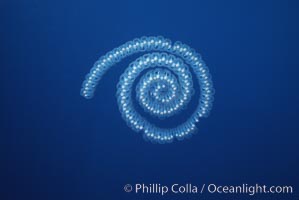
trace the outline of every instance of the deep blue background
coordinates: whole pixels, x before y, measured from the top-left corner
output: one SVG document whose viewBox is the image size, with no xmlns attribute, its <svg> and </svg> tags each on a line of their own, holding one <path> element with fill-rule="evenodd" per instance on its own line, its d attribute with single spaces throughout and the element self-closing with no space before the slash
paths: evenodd
<svg viewBox="0 0 299 200">
<path fill-rule="evenodd" d="M 231 185 L 243 184 L 293 185 L 296 195 L 258 195 L 253 199 L 298 199 L 299 181 L 299 128 L 298 117 L 299 105 L 298 14 L 298 1 L 273 0 L 181 1 L 111 1 L 11 0 L 1 0 L 0 5 L 0 77 L 1 101 L 0 140 L 1 160 L 0 169 L 1 195 L 3 200 L 28 199 L 34 200 L 47 199 L 158 199 L 160 195 L 144 195 L 128 194 L 123 191 L 124 184 L 138 182 L 167 184 L 192 182 L 193 184 L 212 183 Z M 208 65 L 213 76 L 216 92 L 214 106 L 210 117 L 201 121 L 198 134 L 191 139 L 166 145 L 156 145 L 144 141 L 141 136 L 131 131 L 120 117 L 115 97 L 116 85 L 121 74 L 132 59 L 127 59 L 110 70 L 102 80 L 97 89 L 95 98 L 88 101 L 79 95 L 81 84 L 85 75 L 99 56 L 127 41 L 144 35 L 162 35 L 175 41 L 180 40 L 198 50 Z M 249 199 L 247 195 L 225 195 L 205 194 L 204 196 L 192 195 L 167 196 L 162 199 L 228 199 Z"/>
</svg>

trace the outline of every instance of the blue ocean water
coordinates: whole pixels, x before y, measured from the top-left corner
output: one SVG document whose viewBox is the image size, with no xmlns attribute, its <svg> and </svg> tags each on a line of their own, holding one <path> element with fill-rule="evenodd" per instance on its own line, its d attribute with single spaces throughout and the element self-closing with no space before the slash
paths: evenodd
<svg viewBox="0 0 299 200">
<path fill-rule="evenodd" d="M 77 1 L 2 0 L 0 4 L 0 72 L 1 76 L 0 123 L 1 159 L 0 168 L 1 180 L 0 199 L 132 199 L 265 199 L 298 199 L 299 179 L 298 173 L 299 165 L 299 135 L 298 114 L 299 109 L 298 52 L 298 2 L 278 0 L 178 1 Z M 198 134 L 187 140 L 164 145 L 159 145 L 144 141 L 140 134 L 133 132 L 122 119 L 118 109 L 115 93 L 119 77 L 134 57 L 127 58 L 109 71 L 99 83 L 94 99 L 86 100 L 80 96 L 81 85 L 85 75 L 100 56 L 127 41 L 145 35 L 162 35 L 174 41 L 179 40 L 193 47 L 200 53 L 210 69 L 216 91 L 214 104 L 210 116 L 198 123 Z M 273 185 L 293 185 L 295 194 L 261 194 L 251 197 L 247 195 L 209 194 L 152 195 L 127 193 L 122 190 L 125 184 L 158 183 L 166 185 L 192 183 L 196 185 L 212 183 L 223 185 L 258 184 Z"/>
</svg>

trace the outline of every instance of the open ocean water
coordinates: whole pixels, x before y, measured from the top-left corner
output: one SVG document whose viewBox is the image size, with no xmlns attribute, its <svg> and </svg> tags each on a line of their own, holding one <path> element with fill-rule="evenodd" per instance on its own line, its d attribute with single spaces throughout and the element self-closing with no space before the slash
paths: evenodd
<svg viewBox="0 0 299 200">
<path fill-rule="evenodd" d="M 130 0 L 126 1 L 32 0 L 0 0 L 0 119 L 0 200 L 58 200 L 147 199 L 275 199 L 299 200 L 299 194 L 299 78 L 299 39 L 299 2 L 294 0 L 258 0 L 164 1 L 153 0 L 147 1 Z M 124 43 L 137 37 L 158 35 L 188 44 L 199 52 L 209 68 L 216 92 L 212 111 L 209 117 L 201 120 L 198 126 L 198 133 L 189 139 L 161 145 L 144 141 L 141 135 L 131 130 L 122 119 L 117 106 L 116 87 L 120 76 L 128 65 L 136 56 L 128 57 L 110 69 L 99 83 L 94 98 L 89 101 L 80 96 L 81 85 L 86 74 L 101 55 Z M 211 184 L 233 186 L 245 184 L 274 186 L 292 185 L 294 194 L 223 194 L 209 193 L 206 189 L 203 194 L 146 194 L 124 191 L 124 186 L 131 183 L 133 187 L 138 183 L 167 185 L 177 184 L 184 185 L 190 183 L 198 186 Z M 191 101 L 187 108 L 194 108 L 197 101 Z M 188 109 L 183 117 L 188 116 Z"/>
</svg>

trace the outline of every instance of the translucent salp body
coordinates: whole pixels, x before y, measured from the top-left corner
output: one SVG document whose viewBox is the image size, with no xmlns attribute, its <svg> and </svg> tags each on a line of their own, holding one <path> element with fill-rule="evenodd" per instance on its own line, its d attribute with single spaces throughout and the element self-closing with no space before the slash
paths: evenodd
<svg viewBox="0 0 299 200">
<path fill-rule="evenodd" d="M 206 117 L 209 113 L 212 107 L 214 91 L 213 85 L 209 71 L 204 62 L 202 61 L 201 56 L 188 46 L 179 42 L 172 44 L 170 40 L 160 37 L 144 37 L 130 41 L 119 47 L 112 50 L 98 60 L 87 75 L 85 80 L 82 85 L 81 94 L 85 98 L 89 99 L 93 97 L 96 87 L 101 78 L 109 68 L 127 56 L 140 52 L 156 51 L 157 52 L 145 54 L 134 61 L 129 65 L 121 76 L 117 88 L 117 97 L 119 109 L 123 118 L 132 130 L 143 133 L 144 138 L 153 142 L 164 143 L 172 142 L 174 138 L 181 140 L 189 136 L 196 131 L 196 124 L 201 117 Z M 132 101 L 132 93 L 133 83 L 143 70 L 148 70 L 140 79 L 135 88 L 137 101 L 144 111 L 155 117 L 162 119 L 175 115 L 185 108 L 190 101 L 194 92 L 193 85 L 192 76 L 189 69 L 191 67 L 200 85 L 200 94 L 198 104 L 192 115 L 183 123 L 174 128 L 161 128 L 150 122 L 136 111 Z"/>
</svg>

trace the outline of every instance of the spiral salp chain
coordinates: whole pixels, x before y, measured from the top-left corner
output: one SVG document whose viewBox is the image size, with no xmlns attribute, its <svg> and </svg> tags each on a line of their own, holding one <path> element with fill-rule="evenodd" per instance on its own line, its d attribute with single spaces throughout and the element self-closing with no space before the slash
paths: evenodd
<svg viewBox="0 0 299 200">
<path fill-rule="evenodd" d="M 200 55 L 188 46 L 179 42 L 172 44 L 170 40 L 160 37 L 144 37 L 130 41 L 109 52 L 98 60 L 90 71 L 82 85 L 81 95 L 88 99 L 92 98 L 94 94 L 96 86 L 101 78 L 109 68 L 124 58 L 135 53 L 155 51 L 152 53 L 147 53 L 138 58 L 129 65 L 121 76 L 117 88 L 117 100 L 119 108 L 123 118 L 134 131 L 143 133 L 144 138 L 153 142 L 164 143 L 172 142 L 175 138 L 179 140 L 189 136 L 196 131 L 196 124 L 199 119 L 208 115 L 212 107 L 214 90 L 210 74 Z M 194 93 L 192 77 L 190 69 L 191 68 L 200 86 L 200 93 L 197 107 L 186 121 L 174 128 L 161 128 L 150 122 L 136 110 L 132 100 L 133 88 L 133 84 L 137 77 L 141 77 L 135 88 L 136 97 L 135 97 L 141 108 L 152 116 L 161 119 L 167 118 L 179 113 L 190 101 Z M 141 73 L 145 70 L 147 71 L 142 75 Z"/>
</svg>

